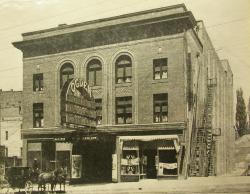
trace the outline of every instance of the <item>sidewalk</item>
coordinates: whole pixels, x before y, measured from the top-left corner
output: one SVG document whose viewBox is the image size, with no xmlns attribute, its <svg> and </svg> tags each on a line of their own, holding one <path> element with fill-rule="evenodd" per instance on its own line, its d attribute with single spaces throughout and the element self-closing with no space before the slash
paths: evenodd
<svg viewBox="0 0 250 194">
<path fill-rule="evenodd" d="M 237 177 L 221 176 L 223 177 L 195 177 L 184 180 L 142 180 L 139 182 L 113 183 L 101 184 L 71 185 L 66 187 L 66 193 L 77 193 L 88 194 L 92 193 L 97 194 L 102 193 L 118 193 L 122 194 L 129 193 L 172 193 L 206 193 L 250 193 L 250 177 L 245 177 L 241 176 Z"/>
</svg>

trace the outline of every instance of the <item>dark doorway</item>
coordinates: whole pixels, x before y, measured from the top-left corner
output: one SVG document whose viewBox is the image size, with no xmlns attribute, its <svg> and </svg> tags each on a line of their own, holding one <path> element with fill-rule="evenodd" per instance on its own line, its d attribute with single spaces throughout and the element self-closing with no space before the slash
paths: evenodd
<svg viewBox="0 0 250 194">
<path fill-rule="evenodd" d="M 48 142 L 42 142 L 42 171 L 53 171 L 55 168 L 55 152 L 56 148 L 55 146 L 55 142 L 51 142 L 47 141 Z"/>
<path fill-rule="evenodd" d="M 73 154 L 77 154 L 82 156 L 82 181 L 85 182 L 111 182 L 112 180 L 112 155 L 114 148 L 114 143 L 109 141 L 103 142 L 105 141 L 86 141 L 84 142 L 80 142 L 77 144 L 73 146 Z"/>
<path fill-rule="evenodd" d="M 143 153 L 147 158 L 146 175 L 147 173 L 146 177 L 150 179 L 155 179 L 157 175 L 155 160 L 156 160 L 157 150 L 153 149 L 147 149 L 143 151 Z"/>
</svg>

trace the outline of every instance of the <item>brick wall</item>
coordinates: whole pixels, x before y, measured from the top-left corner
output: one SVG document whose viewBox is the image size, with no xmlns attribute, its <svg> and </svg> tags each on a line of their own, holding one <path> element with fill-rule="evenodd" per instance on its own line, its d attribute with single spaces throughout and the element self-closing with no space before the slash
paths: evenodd
<svg viewBox="0 0 250 194">
<path fill-rule="evenodd" d="M 32 106 L 33 103 L 44 102 L 44 127 L 52 127 L 60 124 L 59 103 L 60 103 L 59 76 L 59 71 L 60 67 L 64 62 L 69 61 L 75 66 L 75 76 L 85 79 L 86 75 L 86 63 L 93 58 L 97 58 L 101 60 L 103 70 L 102 87 L 93 87 L 94 97 L 103 99 L 103 124 L 115 124 L 115 96 L 132 96 L 134 113 L 133 116 L 134 123 L 144 124 L 153 122 L 153 94 L 160 93 L 168 93 L 169 99 L 169 122 L 184 121 L 186 108 L 185 101 L 184 71 L 183 42 L 183 34 L 159 38 L 138 41 L 83 50 L 75 52 L 62 53 L 60 54 L 34 58 L 24 59 L 24 84 L 23 88 L 24 96 L 24 129 L 32 128 L 33 123 Z M 122 54 L 128 54 L 132 59 L 132 65 L 133 81 L 129 84 L 115 84 L 115 59 Z M 168 80 L 153 80 L 153 60 L 158 58 L 168 58 Z M 40 92 L 33 92 L 33 73 L 44 73 L 44 90 Z"/>
</svg>

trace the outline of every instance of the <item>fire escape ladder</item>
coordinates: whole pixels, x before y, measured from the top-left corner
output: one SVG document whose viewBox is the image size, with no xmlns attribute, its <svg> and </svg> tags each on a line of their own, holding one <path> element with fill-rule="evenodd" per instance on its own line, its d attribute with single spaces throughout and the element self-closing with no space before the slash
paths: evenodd
<svg viewBox="0 0 250 194">
<path fill-rule="evenodd" d="M 203 120 L 203 127 L 199 128 L 196 129 L 194 135 L 192 139 L 193 147 L 191 154 L 190 175 L 191 176 L 211 176 L 215 174 L 214 164 L 215 158 L 214 159 L 215 153 L 215 143 L 213 140 L 212 126 L 213 112 L 213 102 L 214 86 L 216 86 L 216 80 L 212 79 L 214 80 L 209 80 L 208 85 L 207 101 L 205 106 Z"/>
<path fill-rule="evenodd" d="M 208 176 L 212 176 L 215 175 L 215 167 L 214 169 L 215 161 L 215 143 L 213 139 L 212 127 L 213 111 L 214 86 L 215 88 L 216 84 L 212 83 L 214 84 L 209 83 L 208 85 L 208 89 L 207 104 L 205 109 L 204 120 L 204 127 L 206 131 L 206 144 L 207 162 L 207 174 Z"/>
</svg>

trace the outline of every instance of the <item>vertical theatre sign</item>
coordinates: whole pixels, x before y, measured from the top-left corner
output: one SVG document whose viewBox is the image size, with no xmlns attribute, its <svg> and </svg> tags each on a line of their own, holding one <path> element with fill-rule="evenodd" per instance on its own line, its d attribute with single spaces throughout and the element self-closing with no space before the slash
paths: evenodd
<svg viewBox="0 0 250 194">
<path fill-rule="evenodd" d="M 72 128 L 94 128 L 96 125 L 96 119 L 95 102 L 91 92 L 91 90 L 87 83 L 81 79 L 75 78 L 76 79 L 71 79 L 66 82 L 62 89 L 61 96 L 61 121 L 63 126 L 66 126 Z"/>
</svg>

